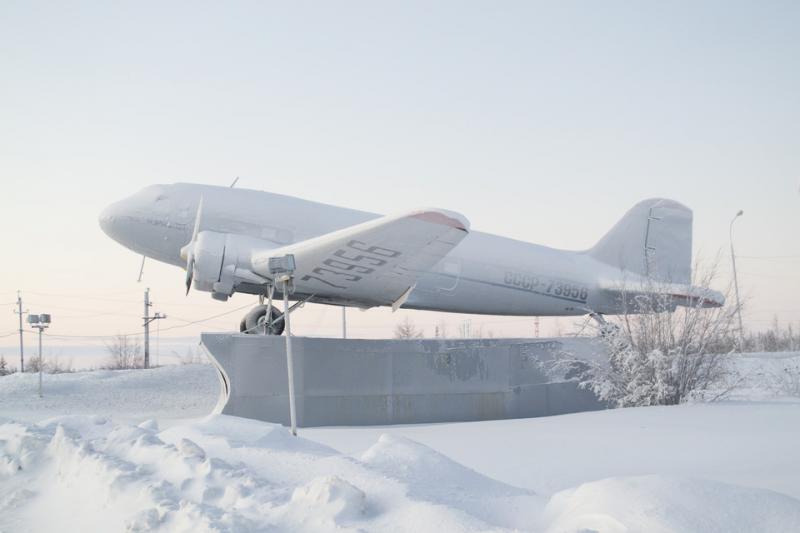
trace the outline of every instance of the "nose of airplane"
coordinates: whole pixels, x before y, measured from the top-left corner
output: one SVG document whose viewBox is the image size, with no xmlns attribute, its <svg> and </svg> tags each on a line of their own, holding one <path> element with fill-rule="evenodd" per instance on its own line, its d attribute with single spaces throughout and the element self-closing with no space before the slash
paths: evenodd
<svg viewBox="0 0 800 533">
<path fill-rule="evenodd" d="M 115 202 L 107 207 L 100 213 L 98 221 L 101 228 L 106 235 L 116 240 L 114 229 L 114 224 L 115 220 L 119 215 L 118 203 Z"/>
<path fill-rule="evenodd" d="M 111 238 L 124 246 L 140 253 L 145 247 L 164 240 L 165 234 L 163 228 L 167 225 L 169 204 L 163 186 L 150 186 L 128 197 L 123 198 L 109 205 L 99 214 L 98 222 L 103 232 Z"/>
<path fill-rule="evenodd" d="M 113 214 L 110 206 L 108 206 L 99 214 L 98 221 L 100 226 L 104 233 L 109 236 L 113 236 L 111 234 L 113 223 Z"/>
<path fill-rule="evenodd" d="M 132 198 L 126 198 L 108 205 L 101 213 L 98 218 L 99 225 L 105 234 L 114 240 L 125 245 L 130 232 L 133 219 L 136 214 L 136 204 Z"/>
</svg>

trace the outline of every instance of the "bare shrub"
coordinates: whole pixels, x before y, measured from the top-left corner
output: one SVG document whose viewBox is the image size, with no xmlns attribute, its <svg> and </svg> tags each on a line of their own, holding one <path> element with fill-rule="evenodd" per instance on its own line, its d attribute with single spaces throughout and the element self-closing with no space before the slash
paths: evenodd
<svg viewBox="0 0 800 533">
<path fill-rule="evenodd" d="M 38 355 L 34 355 L 27 358 L 24 371 L 27 373 L 39 373 L 40 367 L 44 373 L 46 362 Z"/>
<path fill-rule="evenodd" d="M 736 306 L 730 303 L 718 308 L 704 308 L 703 291 L 708 291 L 717 271 L 715 264 L 693 282 L 701 290 L 685 306 L 677 307 L 674 287 L 667 283 L 647 282 L 644 287 L 622 293 L 624 313 L 610 319 L 606 326 L 598 329 L 609 356 L 598 361 L 570 361 L 568 357 L 560 359 L 558 364 L 573 371 L 583 387 L 590 389 L 602 400 L 616 407 L 678 404 L 693 398 L 717 399 L 731 388 L 723 383 L 728 374 L 729 355 L 733 352 L 736 338 Z"/>
<path fill-rule="evenodd" d="M 195 348 L 187 347 L 184 355 L 180 357 L 180 365 L 201 364 L 210 364 L 209 360 L 199 347 Z"/>
<path fill-rule="evenodd" d="M 142 346 L 136 339 L 123 335 L 116 335 L 111 342 L 106 344 L 106 349 L 109 355 L 108 363 L 102 368 L 114 370 L 143 368 L 143 363 Z"/>
<path fill-rule="evenodd" d="M 752 332 L 745 336 L 744 342 L 745 350 L 753 352 L 767 352 L 796 351 L 800 350 L 800 328 L 795 329 L 791 323 L 784 325 L 780 324 L 777 316 L 774 316 L 771 327 L 766 330 L 753 333 Z"/>
<path fill-rule="evenodd" d="M 52 374 L 70 373 L 74 371 L 72 365 L 72 360 L 63 361 L 57 356 L 55 357 L 49 357 L 42 362 L 43 366 L 42 372 Z M 37 373 L 38 371 L 38 357 L 37 359 Z"/>
<path fill-rule="evenodd" d="M 40 366 L 43 373 L 54 374 L 69 373 L 74 372 L 71 359 L 64 362 L 57 356 L 48 356 L 47 358 L 43 358 L 38 355 L 35 355 L 28 358 L 25 367 L 25 372 L 36 373 L 40 372 Z"/>
<path fill-rule="evenodd" d="M 423 334 L 422 331 L 413 324 L 407 316 L 403 322 L 399 324 L 395 327 L 394 334 L 394 339 L 413 339 L 422 338 Z"/>
</svg>

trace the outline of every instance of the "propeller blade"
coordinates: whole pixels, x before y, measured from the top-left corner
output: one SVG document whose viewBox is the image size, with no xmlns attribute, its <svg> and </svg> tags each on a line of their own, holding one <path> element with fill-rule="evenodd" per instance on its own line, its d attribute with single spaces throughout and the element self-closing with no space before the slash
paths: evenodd
<svg viewBox="0 0 800 533">
<path fill-rule="evenodd" d="M 194 262 L 193 257 L 190 257 L 187 263 L 185 283 L 186 285 L 186 295 L 188 295 L 190 291 L 193 278 Z"/>
<path fill-rule="evenodd" d="M 186 269 L 186 276 L 185 280 L 186 288 L 186 294 L 190 293 L 191 285 L 193 280 L 194 260 L 194 248 L 198 234 L 199 234 L 202 214 L 203 202 L 203 196 L 201 196 L 198 205 L 192 236 L 190 242 L 181 249 L 181 258 L 185 257 L 187 262 Z"/>
<path fill-rule="evenodd" d="M 191 241 L 189 242 L 193 243 L 196 239 L 199 232 L 202 213 L 203 205 L 203 196 L 201 196 L 199 202 L 196 214 L 195 222 Z"/>
</svg>

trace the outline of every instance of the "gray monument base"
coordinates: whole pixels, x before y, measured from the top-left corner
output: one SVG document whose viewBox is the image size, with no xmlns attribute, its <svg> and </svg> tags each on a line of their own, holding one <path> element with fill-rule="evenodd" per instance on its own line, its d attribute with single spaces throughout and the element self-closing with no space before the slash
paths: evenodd
<svg viewBox="0 0 800 533">
<path fill-rule="evenodd" d="M 297 420 L 300 427 L 339 425 L 379 425 L 482 420 L 533 417 L 601 409 L 605 407 L 591 392 L 579 388 L 576 383 L 547 376 L 539 364 L 553 359 L 558 352 L 567 351 L 578 357 L 592 358 L 601 349 L 591 339 L 569 338 L 547 339 L 369 340 L 293 337 L 293 343 Z M 202 333 L 202 344 L 220 371 L 221 395 L 215 412 L 289 425 L 289 414 L 285 338 L 259 335 Z"/>
</svg>

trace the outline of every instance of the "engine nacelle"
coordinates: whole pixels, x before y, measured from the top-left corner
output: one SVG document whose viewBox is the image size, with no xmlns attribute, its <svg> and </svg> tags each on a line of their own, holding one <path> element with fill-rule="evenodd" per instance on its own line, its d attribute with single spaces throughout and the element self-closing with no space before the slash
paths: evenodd
<svg viewBox="0 0 800 533">
<path fill-rule="evenodd" d="M 197 236 L 194 247 L 194 285 L 195 289 L 212 293 L 214 299 L 225 300 L 235 292 L 237 284 L 244 282 L 255 283 L 265 283 L 265 279 L 252 273 L 250 259 L 252 251 L 258 243 L 254 243 L 252 238 L 233 234 L 220 233 L 211 231 L 200 231 Z"/>
<path fill-rule="evenodd" d="M 193 251 L 194 263 L 194 286 L 197 290 L 208 291 L 213 291 L 214 283 L 219 283 L 226 249 L 226 234 L 208 231 L 200 231 L 197 236 Z"/>
</svg>

